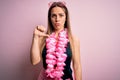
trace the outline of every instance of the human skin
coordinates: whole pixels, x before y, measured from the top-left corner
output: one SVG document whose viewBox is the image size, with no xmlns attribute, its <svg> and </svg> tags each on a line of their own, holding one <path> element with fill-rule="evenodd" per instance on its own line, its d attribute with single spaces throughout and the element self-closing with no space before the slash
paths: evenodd
<svg viewBox="0 0 120 80">
<path fill-rule="evenodd" d="M 46 30 L 44 26 L 37 26 L 34 31 L 34 33 L 31 49 L 31 63 L 34 65 L 38 64 L 40 62 L 41 58 L 41 54 L 39 54 L 40 52 L 40 47 L 39 49 L 41 40 L 42 37 L 50 37 L 48 36 L 50 35 L 46 34 L 45 33 Z M 58 7 L 54 7 L 51 11 L 51 21 L 54 28 L 55 34 L 56 32 L 56 37 L 57 37 L 59 32 L 64 29 L 64 25 L 66 20 L 66 16 L 64 10 L 62 8 Z M 82 80 L 82 74 L 81 76 L 82 72 L 81 70 L 80 55 L 80 43 L 79 38 L 78 38 L 74 36 L 73 37 L 73 45 L 75 49 L 74 48 L 74 53 L 72 53 L 72 57 L 73 57 L 72 59 L 74 72 L 75 78 L 75 80 Z"/>
</svg>

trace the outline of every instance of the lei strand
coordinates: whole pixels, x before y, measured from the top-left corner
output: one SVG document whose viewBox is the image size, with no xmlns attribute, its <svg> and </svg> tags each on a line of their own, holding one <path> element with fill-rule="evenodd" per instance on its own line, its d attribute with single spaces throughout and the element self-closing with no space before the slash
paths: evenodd
<svg viewBox="0 0 120 80">
<path fill-rule="evenodd" d="M 64 47 L 66 47 L 69 40 L 68 39 L 67 29 L 60 31 L 58 35 L 58 41 L 55 36 L 55 32 L 54 32 L 46 39 L 46 43 L 47 53 L 46 58 L 47 68 L 45 72 L 46 72 L 47 76 L 48 77 L 59 80 L 63 80 L 61 78 L 64 74 L 63 69 L 64 71 L 64 68 L 65 64 L 66 66 L 65 61 L 67 57 L 68 56 L 64 53 L 66 52 L 66 48 Z"/>
</svg>

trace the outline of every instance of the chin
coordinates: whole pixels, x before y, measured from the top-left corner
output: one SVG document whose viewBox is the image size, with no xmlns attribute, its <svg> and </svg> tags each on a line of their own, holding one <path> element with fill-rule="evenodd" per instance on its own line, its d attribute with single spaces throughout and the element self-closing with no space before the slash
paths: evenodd
<svg viewBox="0 0 120 80">
<path fill-rule="evenodd" d="M 54 30 L 60 30 L 64 27 L 58 26 L 53 27 L 56 29 Z"/>
<path fill-rule="evenodd" d="M 61 29 L 61 27 L 59 26 L 55 26 L 56 31 L 57 30 Z"/>
</svg>

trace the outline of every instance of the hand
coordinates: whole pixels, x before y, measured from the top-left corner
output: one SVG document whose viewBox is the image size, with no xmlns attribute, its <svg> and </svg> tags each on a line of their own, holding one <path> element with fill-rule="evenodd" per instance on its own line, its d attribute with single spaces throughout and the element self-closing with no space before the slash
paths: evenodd
<svg viewBox="0 0 120 80">
<path fill-rule="evenodd" d="M 45 27 L 41 25 L 39 25 L 35 28 L 34 33 L 35 37 L 37 35 L 39 37 L 49 37 L 49 35 L 45 33 L 46 31 Z"/>
</svg>

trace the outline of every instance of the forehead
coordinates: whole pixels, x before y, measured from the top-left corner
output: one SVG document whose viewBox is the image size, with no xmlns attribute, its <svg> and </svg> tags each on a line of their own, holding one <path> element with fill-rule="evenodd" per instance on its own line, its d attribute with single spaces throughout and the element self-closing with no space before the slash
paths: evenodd
<svg viewBox="0 0 120 80">
<path fill-rule="evenodd" d="M 63 8 L 59 7 L 54 7 L 53 9 L 52 7 L 51 13 L 57 14 L 58 13 L 63 13 L 64 15 L 65 12 Z"/>
</svg>

